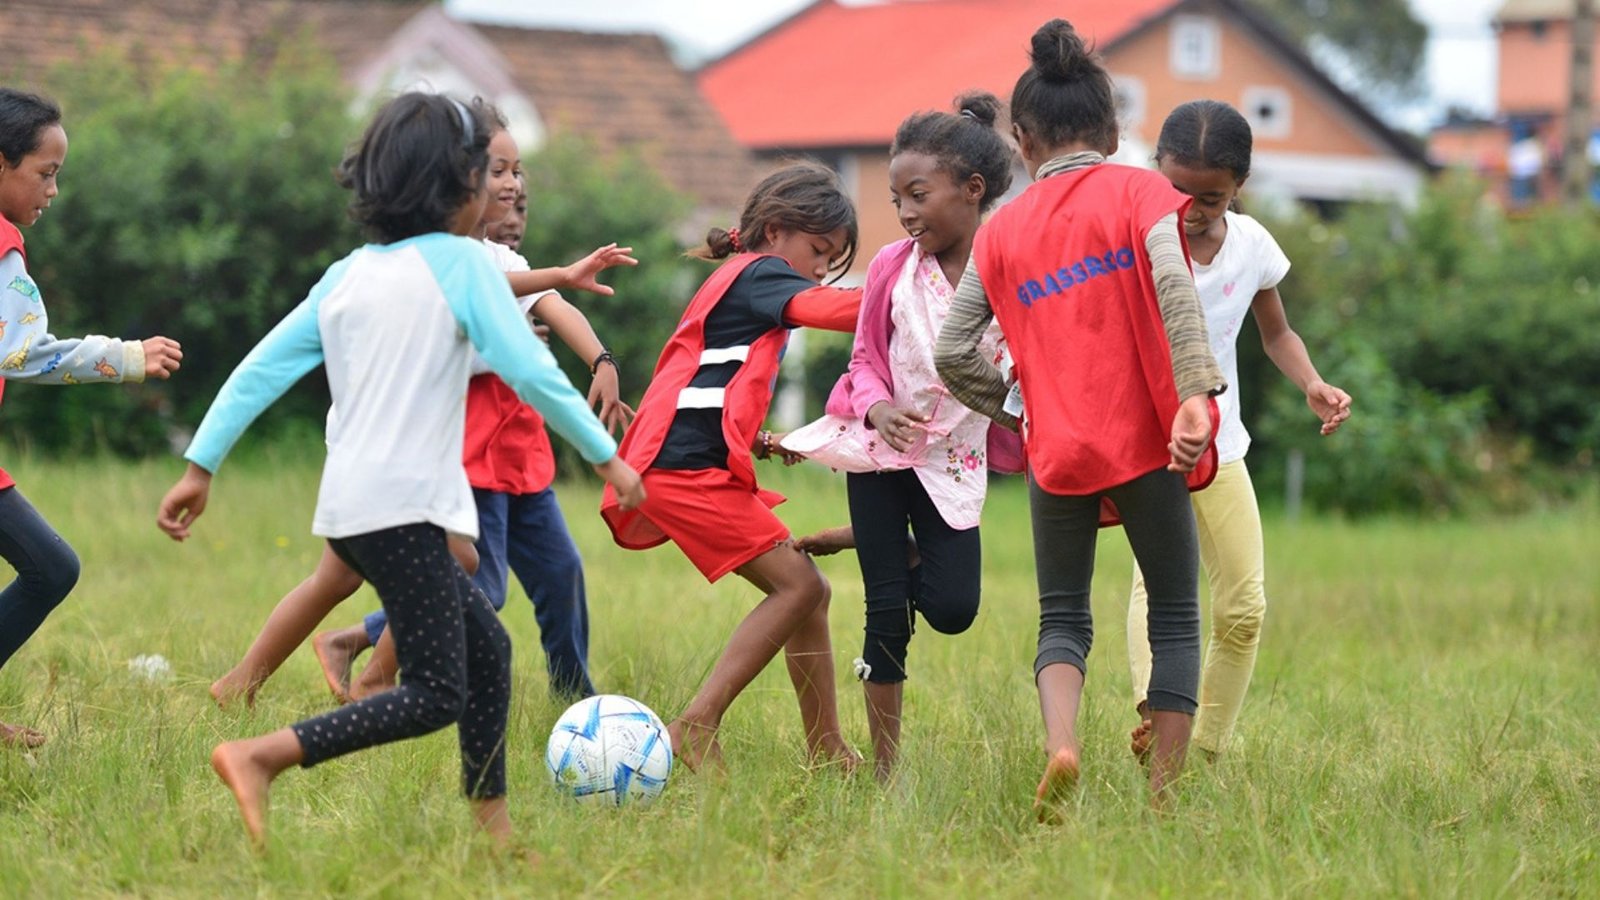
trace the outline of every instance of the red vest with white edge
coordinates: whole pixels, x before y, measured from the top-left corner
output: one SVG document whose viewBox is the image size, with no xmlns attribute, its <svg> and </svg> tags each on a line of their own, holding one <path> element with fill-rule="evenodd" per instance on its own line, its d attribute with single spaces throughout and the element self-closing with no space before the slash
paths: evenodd
<svg viewBox="0 0 1600 900">
<path fill-rule="evenodd" d="M 995 213 L 976 235 L 973 253 L 987 295 L 1012 352 L 1026 407 L 1023 434 L 1030 471 L 1042 488 L 1057 495 L 1088 495 L 1121 484 L 1169 464 L 1170 428 L 1178 406 L 1167 338 L 1157 301 L 1145 238 L 1151 227 L 1165 215 L 1183 211 L 1189 201 L 1156 172 L 1113 164 L 1101 164 L 1046 177 Z"/>
<path fill-rule="evenodd" d="M 14 249 L 21 255 L 26 263 L 26 254 L 22 235 L 15 225 L 0 215 L 0 258 Z M 14 481 L 4 469 L 0 469 L 0 489 L 8 488 L 14 485 Z M 4 396 L 5 380 L 0 377 L 0 397 Z"/>
<path fill-rule="evenodd" d="M 707 402 L 705 396 L 684 394 L 692 379 L 705 360 L 705 320 L 745 268 L 768 254 L 742 253 L 722 264 L 700 287 L 666 345 L 635 417 L 619 446 L 619 456 L 642 474 L 650 467 L 660 451 L 680 404 L 704 409 Z M 743 362 L 722 393 L 722 430 L 729 452 L 727 467 L 736 482 L 759 496 L 770 507 L 784 501 L 782 495 L 758 488 L 750 450 L 770 405 L 788 330 L 774 327 L 746 348 L 730 348 L 713 351 L 718 356 L 709 362 L 728 362 L 730 350 L 742 350 Z M 620 547 L 642 549 L 666 542 L 666 536 L 637 510 L 621 510 L 612 487 L 606 486 L 600 510 Z"/>
</svg>

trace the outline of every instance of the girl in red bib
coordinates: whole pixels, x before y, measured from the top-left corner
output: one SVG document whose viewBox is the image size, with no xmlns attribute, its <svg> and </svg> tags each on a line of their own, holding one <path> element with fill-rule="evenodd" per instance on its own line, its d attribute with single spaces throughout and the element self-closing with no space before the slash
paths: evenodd
<svg viewBox="0 0 1600 900">
<path fill-rule="evenodd" d="M 0 87 L 0 394 L 10 379 L 62 385 L 103 382 L 139 382 L 151 377 L 165 378 L 178 369 L 182 355 L 177 342 L 164 337 L 127 341 L 98 335 L 61 339 L 51 334 L 42 295 L 28 271 L 22 235 L 17 226 L 33 226 L 58 193 L 57 177 L 66 160 L 68 145 L 58 106 L 40 96 Z M 5 664 L 76 584 L 80 565 L 74 551 L 26 499 L 8 474 L 0 469 L 0 556 L 17 571 L 17 577 L 0 592 L 0 667 Z M 0 746 L 35 747 L 45 742 L 46 735 L 30 727 L 0 723 Z"/>
<path fill-rule="evenodd" d="M 1225 387 L 1209 345 L 1177 221 L 1188 200 L 1156 172 L 1105 163 L 1119 142 L 1110 78 L 1069 24 L 1059 18 L 1043 25 L 1032 39 L 1032 66 L 1017 82 L 1011 105 L 1014 133 L 1034 184 L 982 226 L 934 354 L 939 371 L 957 400 L 1006 424 L 1020 423 L 1027 456 L 1041 615 L 1035 674 L 1045 726 L 1047 762 L 1035 801 L 1040 819 L 1051 819 L 1079 776 L 1079 747 L 1075 726 L 1093 632 L 1089 596 L 1101 499 L 1114 501 L 1149 588 L 1149 635 L 1154 659 L 1148 701 L 1155 733 L 1149 777 L 1153 803 L 1164 803 L 1165 787 L 1181 770 L 1196 706 L 1199 652 L 1196 535 L 1184 477 L 1209 449 L 1211 395 Z M 1013 356 L 1022 406 L 1007 403 L 1007 384 L 976 347 L 991 318 L 998 321 Z"/>
<path fill-rule="evenodd" d="M 740 624 L 700 690 L 669 727 L 675 755 L 692 769 L 722 763 L 717 734 L 727 707 L 782 648 L 799 701 L 810 757 L 853 767 L 859 759 L 840 737 L 828 620 L 829 584 L 770 509 L 784 498 L 757 485 L 751 454 L 768 459 L 776 448 L 771 433 L 762 430 L 789 329 L 801 326 L 853 331 L 860 304 L 860 292 L 818 287 L 829 272 L 848 270 L 858 242 L 855 212 L 835 172 L 813 162 L 788 166 L 764 179 L 747 199 L 736 230 L 711 229 L 697 257 L 728 260 L 700 287 L 662 353 L 648 389 L 618 452 L 643 475 L 649 500 L 635 510 L 622 509 L 608 488 L 600 510 L 619 546 L 640 550 L 672 540 L 711 582 L 733 571 L 754 584 L 766 596 Z"/>
</svg>

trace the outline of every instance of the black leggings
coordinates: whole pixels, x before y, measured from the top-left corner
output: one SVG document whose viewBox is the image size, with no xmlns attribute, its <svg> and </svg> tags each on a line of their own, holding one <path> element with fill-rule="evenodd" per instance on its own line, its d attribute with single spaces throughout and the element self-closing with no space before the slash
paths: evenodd
<svg viewBox="0 0 1600 900">
<path fill-rule="evenodd" d="M 448 553 L 445 531 L 431 524 L 413 524 L 327 542 L 334 552 L 375 588 L 389 620 L 401 673 L 401 686 L 292 726 L 304 751 L 304 767 L 373 745 L 419 736 L 457 723 L 465 794 L 478 800 L 505 796 L 505 736 L 510 694 L 510 641 L 489 601 Z"/>
<path fill-rule="evenodd" d="M 907 652 L 917 613 L 935 630 L 949 635 L 963 632 L 974 622 L 980 602 L 981 572 L 981 545 L 978 527 L 957 531 L 946 524 L 912 469 L 847 475 L 849 507 L 866 598 L 865 642 L 862 659 L 871 667 L 866 681 L 885 684 L 905 681 Z M 909 567 L 908 522 L 922 561 L 917 568 Z"/>
<path fill-rule="evenodd" d="M 1050 494 L 1029 479 L 1037 577 L 1040 596 L 1040 629 L 1035 674 L 1048 665 L 1067 662 L 1083 671 L 1093 638 L 1090 598 L 1101 495 L 1109 497 L 1117 506 L 1125 532 L 1149 591 L 1148 617 L 1152 664 L 1147 706 L 1153 710 L 1196 713 L 1199 672 L 1198 546 L 1194 516 L 1183 476 L 1159 469 L 1095 495 L 1069 496 Z"/>
<path fill-rule="evenodd" d="M 16 570 L 17 576 L 0 594 L 0 667 L 36 632 L 50 612 L 71 592 L 80 574 L 79 560 L 72 549 L 28 502 L 16 486 L 0 489 L 0 556 Z"/>
</svg>

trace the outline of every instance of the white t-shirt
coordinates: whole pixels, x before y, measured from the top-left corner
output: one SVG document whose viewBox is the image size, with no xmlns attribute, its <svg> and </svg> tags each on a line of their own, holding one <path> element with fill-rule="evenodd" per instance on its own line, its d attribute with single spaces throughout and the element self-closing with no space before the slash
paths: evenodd
<svg viewBox="0 0 1600 900">
<path fill-rule="evenodd" d="M 1238 381 L 1237 338 L 1257 292 L 1277 286 L 1290 269 L 1290 262 L 1267 230 L 1250 216 L 1227 211 L 1225 215 L 1227 232 L 1220 248 L 1209 265 L 1193 264 L 1196 287 L 1204 312 L 1212 351 L 1231 388 L 1217 397 L 1222 422 L 1215 441 L 1221 463 L 1242 459 L 1248 451 L 1250 437 L 1242 422 Z"/>
<path fill-rule="evenodd" d="M 331 267 L 307 297 L 248 354 L 224 385 L 184 455 L 213 473 L 233 444 L 258 414 L 318 363 L 324 365 L 338 415 L 329 419 L 328 450 L 312 531 L 321 537 L 342 538 L 424 521 L 474 539 L 478 533 L 476 508 L 462 462 L 465 399 L 472 348 L 592 464 L 613 457 L 617 446 L 517 310 L 504 276 L 478 242 L 435 232 L 389 244 L 364 246 Z"/>
</svg>

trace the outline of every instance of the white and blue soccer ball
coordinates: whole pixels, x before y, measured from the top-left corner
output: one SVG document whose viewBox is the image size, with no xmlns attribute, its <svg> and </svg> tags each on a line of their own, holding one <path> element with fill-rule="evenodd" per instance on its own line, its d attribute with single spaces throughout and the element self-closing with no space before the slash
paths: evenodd
<svg viewBox="0 0 1600 900">
<path fill-rule="evenodd" d="M 630 802 L 649 802 L 661 793 L 671 772 L 673 755 L 667 730 L 658 716 L 642 703 L 621 695 L 598 695 L 581 700 L 567 709 L 555 723 L 547 746 L 546 765 L 557 789 L 580 800 L 620 805 Z"/>
</svg>

